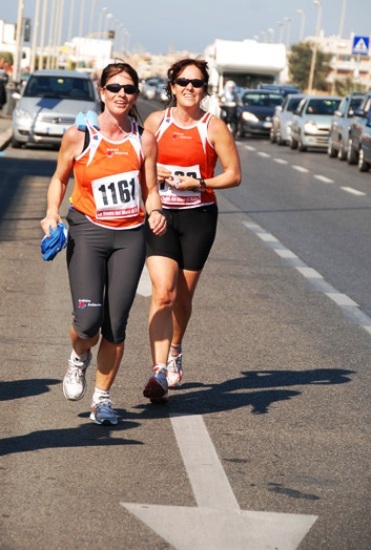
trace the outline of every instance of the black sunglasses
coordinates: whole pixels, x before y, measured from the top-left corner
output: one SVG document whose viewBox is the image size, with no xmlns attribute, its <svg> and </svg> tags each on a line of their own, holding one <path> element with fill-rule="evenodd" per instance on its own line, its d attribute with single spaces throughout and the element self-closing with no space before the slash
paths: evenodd
<svg viewBox="0 0 371 550">
<path fill-rule="evenodd" d="M 103 88 L 113 93 L 117 93 L 122 89 L 124 89 L 125 94 L 131 95 L 139 92 L 138 88 L 134 85 L 130 84 L 127 84 L 121 85 L 117 83 L 113 83 L 105 86 Z"/>
<path fill-rule="evenodd" d="M 204 86 L 205 85 L 205 81 L 200 79 L 193 79 L 179 78 L 174 80 L 175 84 L 180 85 L 178 86 L 184 87 L 188 86 L 190 82 L 194 88 L 200 88 Z"/>
</svg>

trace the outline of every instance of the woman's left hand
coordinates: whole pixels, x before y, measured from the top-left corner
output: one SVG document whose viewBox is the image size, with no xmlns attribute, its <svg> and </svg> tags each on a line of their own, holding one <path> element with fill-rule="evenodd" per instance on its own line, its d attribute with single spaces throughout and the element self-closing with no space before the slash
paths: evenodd
<svg viewBox="0 0 371 550">
<path fill-rule="evenodd" d="M 173 176 L 165 180 L 168 185 L 173 188 L 182 191 L 186 190 L 190 190 L 195 191 L 201 186 L 199 180 L 192 177 L 186 176 Z"/>
</svg>

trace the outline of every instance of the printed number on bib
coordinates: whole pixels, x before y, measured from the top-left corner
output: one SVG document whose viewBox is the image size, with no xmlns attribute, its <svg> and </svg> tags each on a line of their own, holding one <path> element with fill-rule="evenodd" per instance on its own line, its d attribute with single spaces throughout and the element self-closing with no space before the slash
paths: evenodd
<svg viewBox="0 0 371 550">
<path fill-rule="evenodd" d="M 92 187 L 96 208 L 96 219 L 118 219 L 137 216 L 140 210 L 141 190 L 139 180 L 139 171 L 131 171 L 102 178 L 92 181 Z"/>
<path fill-rule="evenodd" d="M 160 194 L 163 205 L 170 207 L 194 207 L 201 204 L 201 192 L 190 190 L 180 190 L 170 187 L 166 182 L 160 185 Z M 199 165 L 187 167 L 171 166 L 167 165 L 166 168 L 172 172 L 174 178 L 181 176 L 187 176 L 197 179 L 201 178 Z"/>
</svg>

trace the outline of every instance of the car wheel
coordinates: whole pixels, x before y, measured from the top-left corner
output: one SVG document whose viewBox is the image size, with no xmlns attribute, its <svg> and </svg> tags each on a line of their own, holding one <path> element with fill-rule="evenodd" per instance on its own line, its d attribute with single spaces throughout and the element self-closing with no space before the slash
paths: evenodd
<svg viewBox="0 0 371 550">
<path fill-rule="evenodd" d="M 307 147 L 303 145 L 302 139 L 303 138 L 299 137 L 298 146 L 298 150 L 301 152 L 305 152 L 307 149 Z"/>
<path fill-rule="evenodd" d="M 242 128 L 241 126 L 242 125 L 238 126 L 238 131 L 237 133 L 239 138 L 243 138 L 245 137 L 245 133 Z"/>
<path fill-rule="evenodd" d="M 293 150 L 297 149 L 298 145 L 298 141 L 296 139 L 292 138 L 291 139 L 290 144 L 290 148 Z"/>
<path fill-rule="evenodd" d="M 337 156 L 337 152 L 335 148 L 334 149 L 331 137 L 329 140 L 327 153 L 330 158 L 335 158 Z"/>
<path fill-rule="evenodd" d="M 349 139 L 348 145 L 348 149 L 347 158 L 348 164 L 352 165 L 357 164 L 358 157 L 353 147 L 352 139 Z"/>
<path fill-rule="evenodd" d="M 359 152 L 358 159 L 358 168 L 360 172 L 366 172 L 369 170 L 370 166 L 365 160 L 364 153 L 363 149 L 361 148 Z"/>
<path fill-rule="evenodd" d="M 285 144 L 285 142 L 282 138 L 280 131 L 278 131 L 276 139 L 277 144 L 281 146 Z"/>
<path fill-rule="evenodd" d="M 344 144 L 342 139 L 340 139 L 338 153 L 338 159 L 342 161 L 346 160 L 347 156 L 347 154 L 344 148 Z"/>
<path fill-rule="evenodd" d="M 22 147 L 22 143 L 21 142 L 17 140 L 12 136 L 11 141 L 11 147 L 17 149 L 21 148 Z"/>
</svg>

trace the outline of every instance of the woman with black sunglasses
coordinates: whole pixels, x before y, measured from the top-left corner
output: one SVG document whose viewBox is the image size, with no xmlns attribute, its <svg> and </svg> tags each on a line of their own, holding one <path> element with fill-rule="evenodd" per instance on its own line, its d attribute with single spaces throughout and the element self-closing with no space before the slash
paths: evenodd
<svg viewBox="0 0 371 550">
<path fill-rule="evenodd" d="M 109 64 L 103 71 L 99 88 L 102 112 L 95 123 L 87 117 L 84 121 L 85 133 L 76 125 L 68 129 L 63 137 L 56 170 L 50 182 L 47 197 L 47 212 L 40 225 L 48 236 L 61 220 L 59 209 L 65 195 L 70 175 L 73 170 L 75 182 L 68 214 L 69 232 L 67 247 L 67 265 L 73 305 L 73 320 L 70 331 L 72 350 L 63 384 L 65 398 L 75 401 L 80 400 L 86 392 L 86 370 L 92 359 L 91 349 L 98 343 L 96 380 L 91 406 L 90 418 L 97 424 L 117 424 L 118 416 L 111 406 L 110 391 L 123 356 L 127 321 L 145 260 L 145 237 L 144 222 L 147 213 L 149 230 L 160 237 L 166 230 L 166 221 L 161 212 L 161 201 L 158 193 L 156 168 L 157 146 L 153 134 L 147 130 L 140 135 L 135 104 L 139 93 L 137 72 L 127 63 Z"/>
<path fill-rule="evenodd" d="M 181 383 L 183 373 L 182 358 L 182 341 L 191 315 L 194 292 L 215 238 L 218 212 L 215 190 L 239 186 L 241 179 L 240 162 L 236 146 L 231 134 L 224 122 L 203 109 L 202 103 L 208 94 L 209 71 L 205 61 L 187 58 L 176 62 L 168 70 L 168 84 L 166 89 L 169 100 L 166 109 L 152 113 L 145 121 L 144 127 L 154 133 L 158 144 L 158 157 L 157 172 L 163 211 L 167 221 L 167 233 L 160 238 L 147 229 L 147 265 L 153 288 L 149 316 L 149 333 L 153 363 L 152 373 L 144 389 L 144 396 L 155 402 L 166 402 L 168 398 L 168 389 Z M 222 169 L 216 176 L 214 171 L 218 159 Z"/>
</svg>

